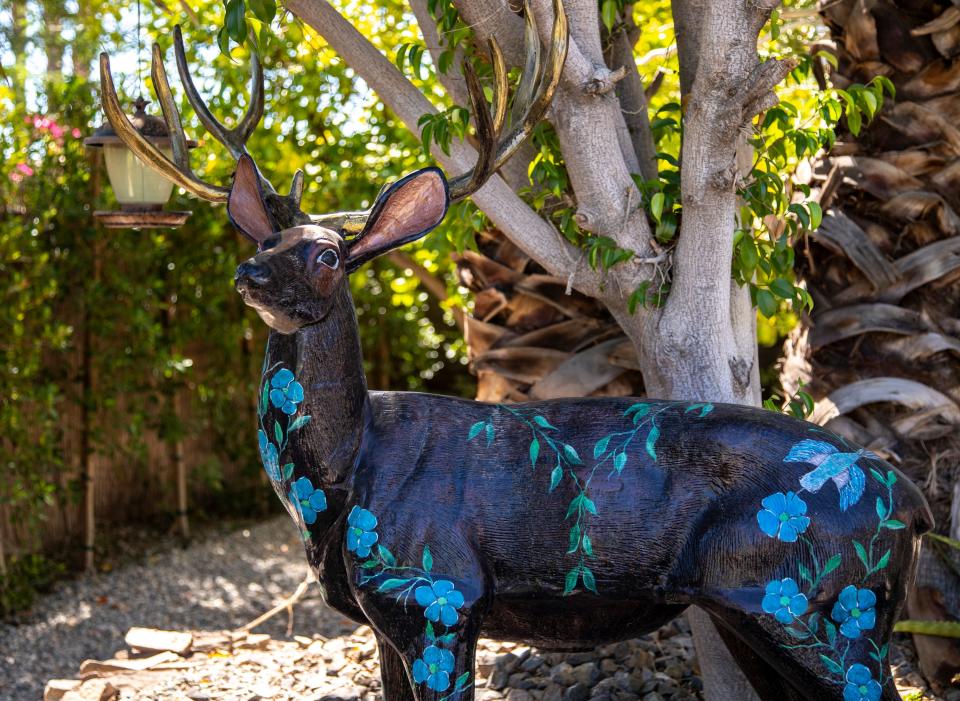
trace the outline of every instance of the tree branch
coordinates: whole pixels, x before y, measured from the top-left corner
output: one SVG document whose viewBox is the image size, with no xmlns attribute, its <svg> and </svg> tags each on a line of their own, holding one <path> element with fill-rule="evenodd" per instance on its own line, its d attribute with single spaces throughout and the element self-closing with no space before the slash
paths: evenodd
<svg viewBox="0 0 960 701">
<path fill-rule="evenodd" d="M 460 65 L 463 58 L 463 51 L 458 47 L 448 73 L 441 73 L 439 69 L 439 57 L 443 50 L 437 30 L 437 24 L 428 9 L 427 0 L 410 0 L 410 5 L 416 19 L 426 46 L 430 54 L 437 73 L 438 80 L 452 98 L 455 103 L 462 106 L 469 106 L 470 102 L 465 80 L 460 69 Z"/>
<path fill-rule="evenodd" d="M 624 79 L 617 85 L 617 94 L 620 104 L 620 108 L 628 131 L 640 174 L 647 180 L 656 179 L 658 172 L 655 147 L 649 120 L 648 105 L 644 86 L 633 55 L 633 42 L 630 31 L 620 30 L 610 36 L 607 61 L 610 66 L 625 69 Z M 625 11 L 629 27 L 633 27 L 630 5 Z"/>
<path fill-rule="evenodd" d="M 416 123 L 423 114 L 437 112 L 432 104 L 386 58 L 325 0 L 286 0 L 286 7 L 321 35 L 404 123 L 415 134 L 420 133 Z M 499 176 L 494 176 L 473 197 L 474 202 L 509 239 L 554 275 L 566 277 L 581 252 L 563 239 L 553 226 L 539 217 Z M 476 161 L 476 151 L 465 144 L 455 141 L 451 145 L 451 156 L 437 152 L 437 158 L 447 171 L 460 172 L 468 170 Z M 577 269 L 572 285 L 585 294 L 598 297 L 602 286 L 602 277 L 587 266 Z"/>
<path fill-rule="evenodd" d="M 616 96 L 610 93 L 592 94 L 586 89 L 593 82 L 610 73 L 603 60 L 599 36 L 599 20 L 596 1 L 592 0 L 567 0 L 564 4 L 567 13 L 572 47 L 577 46 L 579 50 L 568 52 L 561 83 L 554 100 L 552 118 L 577 202 L 576 223 L 586 232 L 611 238 L 621 247 L 633 251 L 642 257 L 649 257 L 653 252 L 650 246 L 651 233 L 644 212 L 639 209 L 640 198 L 629 172 L 640 172 Z M 632 290 L 641 280 L 649 278 L 649 269 L 626 262 L 613 270 L 613 276 L 628 281 Z M 540 31 L 552 24 L 552 3 L 548 0 L 534 0 L 532 4 Z M 622 134 L 631 163 L 627 162 L 620 138 Z"/>
</svg>

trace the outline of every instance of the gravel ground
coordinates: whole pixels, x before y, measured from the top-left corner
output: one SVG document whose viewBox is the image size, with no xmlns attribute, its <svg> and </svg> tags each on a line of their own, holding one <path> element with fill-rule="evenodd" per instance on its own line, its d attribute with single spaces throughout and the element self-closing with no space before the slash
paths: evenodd
<svg viewBox="0 0 960 701">
<path fill-rule="evenodd" d="M 111 572 L 60 583 L 54 592 L 38 600 L 26 622 L 16 626 L 0 624 L 0 697 L 3 701 L 38 700 L 48 679 L 74 676 L 83 659 L 107 659 L 124 646 L 123 638 L 129 627 L 140 626 L 171 630 L 222 630 L 240 627 L 291 594 L 307 574 L 306 558 L 292 522 L 285 514 L 248 529 L 209 538 L 186 549 L 177 549 L 149 557 L 145 562 Z M 356 626 L 323 605 L 315 585 L 295 609 L 294 634 L 331 636 L 355 630 Z M 256 630 L 282 638 L 286 636 L 287 616 L 278 615 Z"/>
<path fill-rule="evenodd" d="M 46 681 L 53 678 L 75 678 L 82 660 L 106 660 L 125 647 L 123 639 L 128 628 L 139 626 L 169 630 L 228 631 L 247 623 L 292 593 L 308 572 L 296 530 L 285 515 L 248 529 L 213 534 L 187 548 L 147 556 L 144 562 L 103 574 L 60 584 L 55 591 L 39 600 L 30 616 L 19 626 L 0 624 L 0 701 L 27 701 L 41 698 Z M 128 678 L 125 687 L 120 677 L 108 677 L 120 690 L 119 701 L 192 701 L 319 698 L 325 701 L 380 701 L 378 670 L 372 634 L 324 606 L 314 585 L 296 607 L 291 638 L 287 633 L 287 615 L 280 614 L 255 630 L 273 637 L 251 651 L 242 644 L 195 652 L 163 672 L 150 672 Z M 701 698 L 701 684 L 686 619 L 681 617 L 649 636 L 574 654 L 552 654 L 509 643 L 482 640 L 477 653 L 477 701 L 695 701 Z M 933 699 L 914 670 L 910 647 L 893 646 L 892 656 L 898 683 L 905 700 Z"/>
</svg>

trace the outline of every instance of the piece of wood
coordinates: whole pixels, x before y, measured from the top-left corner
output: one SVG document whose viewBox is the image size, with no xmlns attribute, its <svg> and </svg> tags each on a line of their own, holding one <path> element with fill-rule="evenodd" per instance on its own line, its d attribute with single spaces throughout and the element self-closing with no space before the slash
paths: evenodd
<svg viewBox="0 0 960 701">
<path fill-rule="evenodd" d="M 43 701 L 60 701 L 66 693 L 75 689 L 81 685 L 81 681 L 74 679 L 53 679 L 47 682 L 44 692 Z"/>
<path fill-rule="evenodd" d="M 193 637 L 191 633 L 155 629 L 140 627 L 132 627 L 127 633 L 124 639 L 126 644 L 131 648 L 143 651 L 161 652 L 168 651 L 184 656 L 191 648 L 193 641 Z"/>
<path fill-rule="evenodd" d="M 161 664 L 181 661 L 180 656 L 170 651 L 165 651 L 149 657 L 130 660 L 113 659 L 104 661 L 94 660 L 86 660 L 80 664 L 80 675 L 82 679 L 99 676 L 108 675 L 113 673 L 129 671 L 142 671 L 154 668 Z"/>
<path fill-rule="evenodd" d="M 107 681 L 100 679 L 93 679 L 82 682 L 77 688 L 67 691 L 62 697 L 62 701 L 110 701 L 118 696 L 119 690 Z"/>
<path fill-rule="evenodd" d="M 863 405 L 882 402 L 890 402 L 899 404 L 915 410 L 934 410 L 946 423 L 955 427 L 960 425 L 960 407 L 949 397 L 923 383 L 896 377 L 876 377 L 851 383 L 838 388 L 827 397 L 817 403 L 809 421 L 822 425 L 834 417 L 846 414 Z"/>
</svg>

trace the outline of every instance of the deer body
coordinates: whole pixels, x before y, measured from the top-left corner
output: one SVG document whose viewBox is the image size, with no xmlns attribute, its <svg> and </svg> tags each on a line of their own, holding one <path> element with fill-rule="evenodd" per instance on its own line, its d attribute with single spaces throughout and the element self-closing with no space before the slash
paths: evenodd
<svg viewBox="0 0 960 701">
<path fill-rule="evenodd" d="M 888 639 L 915 572 L 920 537 L 933 523 L 920 490 L 879 457 L 811 424 L 754 408 L 646 399 L 570 399 L 515 405 L 494 405 L 416 393 L 367 392 L 348 275 L 372 258 L 421 237 L 442 221 L 450 201 L 468 197 L 505 163 L 546 113 L 566 53 L 566 23 L 560 0 L 554 0 L 552 41 L 541 49 L 532 11 L 524 10 L 528 55 L 507 128 L 507 67 L 494 42 L 490 48 L 494 98 L 492 111 L 469 61 L 463 65 L 480 152 L 474 169 L 450 180 L 437 168 L 425 168 L 383 188 L 370 210 L 310 216 L 300 210 L 304 174 L 296 174 L 288 195 L 280 195 L 259 172 L 244 145 L 263 111 L 263 72 L 255 60 L 250 110 L 231 130 L 212 117 L 189 77 L 179 28 L 174 37 L 181 80 L 201 120 L 238 160 L 231 188 L 204 183 L 189 168 L 186 141 L 159 52 L 154 46 L 153 78 L 171 137 L 172 160 L 138 132 L 122 113 L 105 55 L 100 55 L 104 110 L 120 138 L 146 163 L 198 197 L 226 204 L 232 224 L 258 244 L 258 254 L 237 268 L 236 289 L 271 329 L 258 398 L 258 446 L 267 475 L 303 534 L 307 554 L 329 605 L 377 632 L 385 701 L 472 701 L 475 646 L 480 633 L 556 649 L 578 649 L 650 632 L 694 604 L 705 609 L 761 698 L 860 701 L 898 700 L 888 661 Z"/>
<path fill-rule="evenodd" d="M 377 631 L 389 701 L 455 695 L 468 700 L 472 692 L 473 652 L 479 634 L 561 650 L 582 649 L 651 632 L 693 603 L 707 609 L 731 638 L 745 635 L 747 646 L 801 689 L 824 689 L 821 651 L 793 649 L 814 614 L 834 626 L 834 652 L 824 631 L 817 636 L 825 651 L 851 665 L 879 650 L 893 625 L 913 569 L 917 537 L 931 525 L 923 496 L 910 482 L 877 457 L 860 456 L 860 468 L 877 472 L 851 507 L 842 510 L 838 489 L 828 483 L 814 493 L 805 493 L 799 482 L 817 462 L 784 461 L 806 440 L 856 454 L 841 438 L 792 418 L 747 407 L 620 398 L 558 400 L 506 406 L 418 393 L 366 391 L 355 318 L 345 285 L 322 323 L 305 326 L 290 336 L 272 332 L 265 362 L 264 388 L 281 368 L 289 368 L 304 393 L 291 416 L 268 400 L 263 425 L 290 423 L 305 415 L 311 420 L 288 436 L 280 462 L 292 462 L 292 472 L 274 484 L 304 534 L 307 553 L 330 606 Z M 853 639 L 836 632 L 843 614 L 831 610 L 850 584 L 874 595 L 873 622 Z M 757 518 L 770 495 L 799 493 L 807 509 L 785 511 L 800 533 L 771 535 Z M 784 624 L 764 604 L 770 582 L 796 581 L 805 603 L 782 607 L 793 625 Z M 325 506 L 308 525 L 290 486 L 304 479 L 325 493 Z M 432 676 L 413 672 L 430 647 L 447 653 Z M 870 573 L 852 543 L 870 544 L 870 567 L 888 550 L 887 563 Z M 903 527 L 878 529 L 877 500 L 890 505 L 883 519 Z M 355 529 L 367 535 L 369 542 L 348 536 Z M 891 699 L 892 680 L 886 678 L 884 693 Z M 778 699 L 792 692 L 776 685 Z M 591 506 L 570 507 L 586 498 Z M 806 567 L 810 581 L 797 574 Z"/>
</svg>

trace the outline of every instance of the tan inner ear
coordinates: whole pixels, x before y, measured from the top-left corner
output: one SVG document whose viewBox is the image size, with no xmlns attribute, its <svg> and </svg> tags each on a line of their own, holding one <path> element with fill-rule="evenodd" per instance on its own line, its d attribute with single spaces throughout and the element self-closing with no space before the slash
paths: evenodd
<svg viewBox="0 0 960 701">
<path fill-rule="evenodd" d="M 258 175 L 252 159 L 244 155 L 238 162 L 234 178 L 234 183 L 229 196 L 228 209 L 233 221 L 247 234 L 260 242 L 274 233 L 261 198 Z"/>
<path fill-rule="evenodd" d="M 398 242 L 407 236 L 427 230 L 438 223 L 445 214 L 446 193 L 442 179 L 437 172 L 428 172 L 407 182 L 388 196 L 389 198 L 371 229 L 350 249 L 351 258 L 357 258 L 371 251 L 390 247 L 391 242 Z"/>
</svg>

